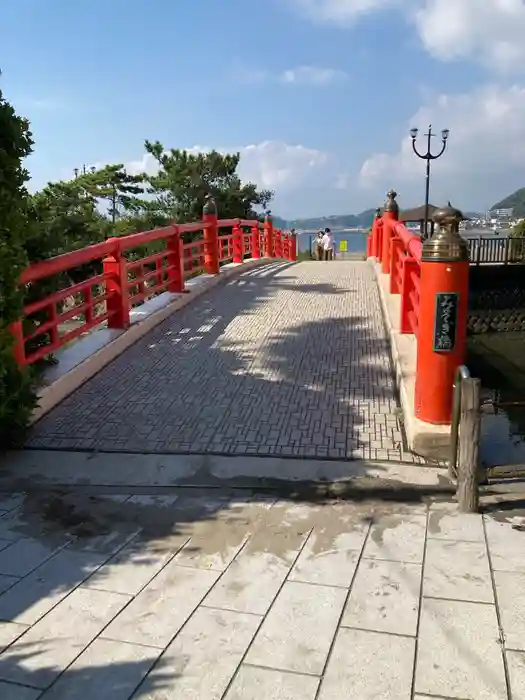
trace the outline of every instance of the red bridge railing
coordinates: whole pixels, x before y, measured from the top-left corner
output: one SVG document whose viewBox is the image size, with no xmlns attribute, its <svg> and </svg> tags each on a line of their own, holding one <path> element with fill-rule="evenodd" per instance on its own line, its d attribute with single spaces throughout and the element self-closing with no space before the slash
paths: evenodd
<svg viewBox="0 0 525 700">
<path fill-rule="evenodd" d="M 270 218 L 262 225 L 258 220 L 218 219 L 212 205 L 199 222 L 171 225 L 153 230 L 115 238 L 33 264 L 22 273 L 20 283 L 28 288 L 43 280 L 63 275 L 64 279 L 60 289 L 24 306 L 22 318 L 11 327 L 15 340 L 15 356 L 20 366 L 30 365 L 44 358 L 89 331 L 105 324 L 111 329 L 126 329 L 130 324 L 130 310 L 162 292 L 183 293 L 188 279 L 200 274 L 219 275 L 221 263 L 230 262 L 240 264 L 247 258 L 256 259 L 264 257 L 296 261 L 296 237 L 274 228 Z M 139 247 L 156 242 L 161 250 L 141 257 Z M 79 268 L 90 266 L 91 272 L 81 282 L 73 283 Z M 188 240 L 188 233 L 203 236 L 195 240 Z M 69 322 L 76 322 L 72 329 L 63 328 Z"/>
<path fill-rule="evenodd" d="M 399 205 L 394 201 L 396 194 L 392 189 L 388 194 L 384 215 L 375 219 L 367 245 L 368 254 L 379 261 L 390 295 L 400 295 L 400 317 L 392 320 L 395 333 L 413 334 L 417 344 L 416 362 L 414 377 L 414 414 L 419 420 L 437 425 L 447 425 L 451 422 L 454 380 L 457 367 L 464 364 L 466 352 L 469 282 L 469 258 L 467 242 L 460 235 L 458 227 L 464 215 L 449 204 L 434 214 L 434 220 L 440 228 L 436 237 L 424 249 L 419 235 L 411 232 L 397 218 Z"/>
<path fill-rule="evenodd" d="M 382 272 L 390 275 L 389 282 L 389 290 L 391 294 L 401 295 L 401 306 L 400 329 L 401 333 L 418 335 L 419 325 L 421 262 L 422 243 L 419 235 L 413 233 L 406 228 L 404 224 L 392 218 L 386 214 L 381 218 L 375 218 L 368 244 L 369 257 L 376 257 L 381 264 Z"/>
</svg>

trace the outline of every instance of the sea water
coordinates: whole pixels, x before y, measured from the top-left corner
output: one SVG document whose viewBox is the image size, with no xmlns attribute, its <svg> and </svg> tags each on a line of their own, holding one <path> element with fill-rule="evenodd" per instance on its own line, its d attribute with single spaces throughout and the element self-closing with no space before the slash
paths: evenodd
<svg viewBox="0 0 525 700">
<path fill-rule="evenodd" d="M 336 248 L 336 252 L 361 253 L 366 253 L 366 231 L 354 231 L 332 230 Z M 315 233 L 299 233 L 297 238 L 298 242 L 298 250 L 301 252 L 313 251 L 317 234 Z"/>
</svg>

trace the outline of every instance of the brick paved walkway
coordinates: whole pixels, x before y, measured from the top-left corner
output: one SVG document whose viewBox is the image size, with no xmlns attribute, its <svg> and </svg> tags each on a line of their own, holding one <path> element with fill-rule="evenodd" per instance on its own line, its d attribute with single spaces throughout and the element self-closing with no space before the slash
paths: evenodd
<svg viewBox="0 0 525 700">
<path fill-rule="evenodd" d="M 308 700 L 403 700 L 418 699 L 523 700 L 525 696 L 525 581 L 523 511 L 508 512 L 506 517 L 458 515 L 454 503 L 396 504 L 337 502 L 290 502 L 236 493 L 192 496 L 172 491 L 160 496 L 87 497 L 70 494 L 0 497 L 0 585 L 0 699 L 5 700 Z"/>
<path fill-rule="evenodd" d="M 278 264 L 247 272 L 179 311 L 131 348 L 39 422 L 29 440 L 28 447 L 162 453 L 173 452 L 239 454 L 261 454 L 422 461 L 404 451 L 385 332 L 374 274 L 366 262 L 336 262 L 325 264 L 305 262 L 293 266 Z"/>
</svg>

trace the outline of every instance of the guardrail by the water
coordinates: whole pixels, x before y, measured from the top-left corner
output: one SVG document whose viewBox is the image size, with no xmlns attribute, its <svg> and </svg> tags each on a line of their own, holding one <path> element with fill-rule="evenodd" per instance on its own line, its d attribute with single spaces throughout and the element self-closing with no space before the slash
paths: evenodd
<svg viewBox="0 0 525 700">
<path fill-rule="evenodd" d="M 491 264 L 514 264 L 518 263 L 525 264 L 525 237 L 501 237 L 493 235 L 487 236 L 467 237 L 469 249 L 469 257 L 472 265 Z"/>
</svg>

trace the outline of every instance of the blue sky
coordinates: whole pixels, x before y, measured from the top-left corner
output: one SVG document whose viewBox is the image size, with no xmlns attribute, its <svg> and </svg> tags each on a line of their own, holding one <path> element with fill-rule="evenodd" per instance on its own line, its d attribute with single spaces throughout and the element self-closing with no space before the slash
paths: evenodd
<svg viewBox="0 0 525 700">
<path fill-rule="evenodd" d="M 143 159 L 143 139 L 159 139 L 166 147 L 240 150 L 242 175 L 276 191 L 273 212 L 286 217 L 353 212 L 382 203 L 387 188 L 397 188 L 402 206 L 421 204 L 424 194 L 424 163 L 410 153 L 409 126 L 451 128 L 449 149 L 433 170 L 431 200 L 438 204 L 449 198 L 464 209 L 482 209 L 525 182 L 525 84 L 523 80 L 525 11 L 523 0 L 150 0 L 25 0 L 3 0 L 0 8 L 1 86 L 18 111 L 30 119 L 36 142 L 34 155 L 28 161 L 33 188 L 70 175 L 74 167 L 120 161 L 134 168 L 152 165 Z"/>
</svg>

